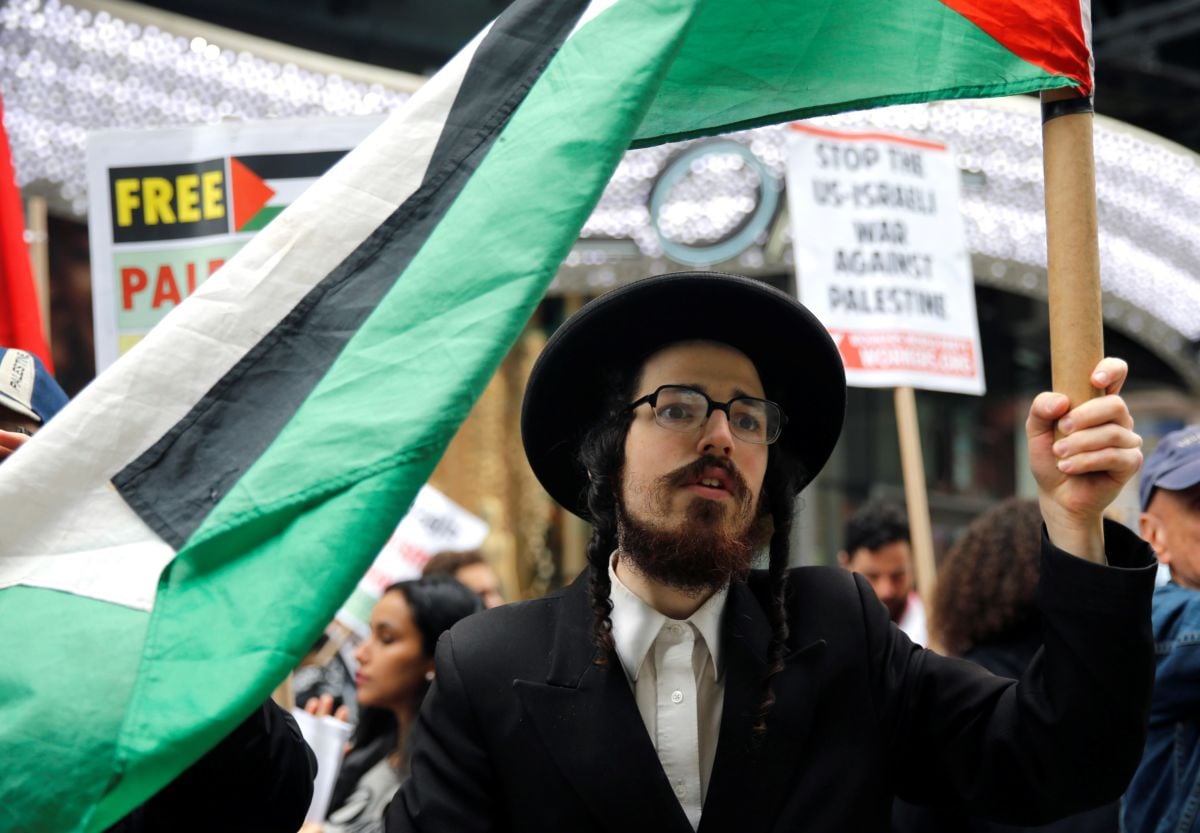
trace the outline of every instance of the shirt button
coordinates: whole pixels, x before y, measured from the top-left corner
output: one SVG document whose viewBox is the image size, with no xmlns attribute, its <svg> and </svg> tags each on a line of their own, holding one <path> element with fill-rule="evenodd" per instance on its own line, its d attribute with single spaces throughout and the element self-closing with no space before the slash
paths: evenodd
<svg viewBox="0 0 1200 833">
<path fill-rule="evenodd" d="M 672 623 L 667 625 L 668 632 L 674 634 L 678 634 L 682 631 L 682 627 L 676 623 Z"/>
<path fill-rule="evenodd" d="M 678 799 L 683 800 L 687 795 L 687 790 L 686 786 L 682 783 L 677 783 L 674 787 L 674 792 Z"/>
<path fill-rule="evenodd" d="M 683 692 L 680 690 L 674 690 L 671 695 L 671 701 L 675 704 L 679 704 L 683 702 L 684 698 Z"/>
</svg>

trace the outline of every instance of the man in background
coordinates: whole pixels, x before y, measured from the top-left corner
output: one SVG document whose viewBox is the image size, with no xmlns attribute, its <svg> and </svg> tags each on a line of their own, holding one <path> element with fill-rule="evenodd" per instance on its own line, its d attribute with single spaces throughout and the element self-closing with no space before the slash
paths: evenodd
<svg viewBox="0 0 1200 833">
<path fill-rule="evenodd" d="M 1141 536 L 1151 545 L 1159 562 L 1170 570 L 1170 581 L 1155 591 L 1152 610 L 1153 635 L 1156 648 L 1156 672 L 1145 753 L 1122 803 L 1122 829 L 1128 833 L 1200 830 L 1197 803 L 1200 798 L 1200 656 L 1200 425 L 1192 425 L 1166 435 L 1145 462 L 1139 489 L 1142 512 L 1139 519 Z"/>
<path fill-rule="evenodd" d="M 882 501 L 870 501 L 855 512 L 846 525 L 843 550 L 838 553 L 838 561 L 841 566 L 866 578 L 877 596 L 887 609 L 890 619 L 916 644 L 925 645 L 927 641 L 926 615 L 921 599 L 915 591 L 909 527 L 905 513 L 898 506 Z"/>
<path fill-rule="evenodd" d="M 497 575 L 482 553 L 477 550 L 459 551 L 449 551 L 436 554 L 428 561 L 423 570 L 423 576 L 442 575 L 451 576 L 466 586 L 481 599 L 486 610 L 506 603 L 500 591 L 500 583 Z"/>
</svg>

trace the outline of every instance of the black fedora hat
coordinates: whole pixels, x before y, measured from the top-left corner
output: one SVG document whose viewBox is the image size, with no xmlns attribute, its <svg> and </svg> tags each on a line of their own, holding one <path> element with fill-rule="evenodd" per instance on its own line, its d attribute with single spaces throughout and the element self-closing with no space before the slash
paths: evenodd
<svg viewBox="0 0 1200 833">
<path fill-rule="evenodd" d="M 650 354 L 679 341 L 701 339 L 726 344 L 744 353 L 755 365 L 768 398 L 779 403 L 789 419 L 778 441 L 792 451 L 802 465 L 797 490 L 807 484 L 826 462 L 840 435 L 845 409 L 845 374 L 839 351 L 822 323 L 795 299 L 757 280 L 715 272 L 681 272 L 647 278 L 618 288 L 589 303 L 563 323 L 546 344 L 530 374 L 524 398 L 521 422 L 523 444 L 533 471 L 549 494 L 564 507 L 586 519 L 584 496 L 588 477 L 576 456 L 584 434 L 602 414 L 606 392 L 600 382 L 606 368 L 635 370 Z"/>
</svg>

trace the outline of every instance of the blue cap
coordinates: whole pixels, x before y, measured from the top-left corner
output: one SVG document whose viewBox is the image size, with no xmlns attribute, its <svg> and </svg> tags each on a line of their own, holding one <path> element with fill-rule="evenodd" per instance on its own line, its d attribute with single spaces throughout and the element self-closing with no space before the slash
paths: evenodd
<svg viewBox="0 0 1200 833">
<path fill-rule="evenodd" d="M 0 348 L 0 407 L 30 418 L 44 424 L 67 404 L 68 397 L 39 359 L 29 352 L 12 348 Z"/>
<path fill-rule="evenodd" d="M 1200 425 L 1192 425 L 1167 434 L 1144 462 L 1139 490 L 1142 511 L 1145 511 L 1154 489 L 1159 488 L 1175 491 L 1188 489 L 1200 483 Z"/>
</svg>

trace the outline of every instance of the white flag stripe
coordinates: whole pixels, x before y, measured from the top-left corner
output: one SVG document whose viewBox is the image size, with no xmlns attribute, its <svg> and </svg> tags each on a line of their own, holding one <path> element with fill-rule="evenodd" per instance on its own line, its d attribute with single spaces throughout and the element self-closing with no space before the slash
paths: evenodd
<svg viewBox="0 0 1200 833">
<path fill-rule="evenodd" d="M 52 558 L 34 556 L 13 558 L 9 568 L 17 579 L 0 587 L 18 584 L 55 590 L 63 590 L 98 600 L 111 602 L 149 612 L 153 606 L 157 581 L 147 582 L 146 576 L 157 577 L 175 555 L 175 550 L 157 538 L 153 540 L 93 549 L 87 552 L 61 553 Z M 96 569 L 96 565 L 103 565 L 106 569 Z"/>
<path fill-rule="evenodd" d="M 306 178 L 294 178 L 265 180 L 266 185 L 276 193 L 266 202 L 267 207 L 286 206 L 298 200 L 301 195 L 311 186 L 318 181 L 318 177 L 308 177 Z"/>
<path fill-rule="evenodd" d="M 1095 61 L 1093 47 L 1093 42 L 1091 4 L 1090 0 L 1080 0 L 1080 18 L 1084 35 L 1088 56 L 1088 61 L 1089 83 L 1094 85 L 1095 81 Z"/>
<path fill-rule="evenodd" d="M 574 36 L 583 26 L 589 23 L 606 10 L 616 5 L 619 0 L 593 0 L 580 16 L 572 30 L 569 34 L 567 40 Z"/>
<path fill-rule="evenodd" d="M 488 30 L 483 31 L 398 111 L 255 238 L 130 351 L 83 391 L 42 431 L 0 469 L 0 501 L 23 508 L 0 528 L 0 587 L 26 583 L 97 598 L 137 608 L 146 608 L 162 568 L 175 554 L 126 504 L 108 481 L 182 419 L 196 402 L 215 384 L 319 282 L 397 209 L 420 185 L 473 54 Z M 26 496 L 47 492 L 38 486 L 52 470 L 60 487 L 51 500 L 31 501 Z M 406 147 L 406 165 L 380 162 L 393 159 L 396 147 Z M 26 557 L 46 559 L 33 580 Z M 205 357 L 204 363 L 180 367 L 182 357 Z M 124 575 L 116 587 L 104 580 L 110 571 Z M 157 551 L 157 559 L 142 556 L 143 547 Z M 64 559 L 69 567 L 58 568 L 48 561 Z M 129 551 L 129 570 L 119 563 Z"/>
<path fill-rule="evenodd" d="M 122 465 L 112 459 L 112 449 L 121 447 L 133 422 L 109 423 L 95 417 L 106 408 L 139 410 L 140 419 L 152 421 L 159 406 L 148 400 L 139 401 L 125 393 L 94 384 L 76 398 L 84 404 L 70 405 L 0 468 L 0 499 L 21 510 L 6 515 L 0 537 L 0 589 L 20 584 L 74 592 L 140 609 L 151 608 L 158 575 L 175 554 L 129 507 L 108 480 Z M 49 472 L 54 472 L 57 489 L 36 488 Z"/>
</svg>

